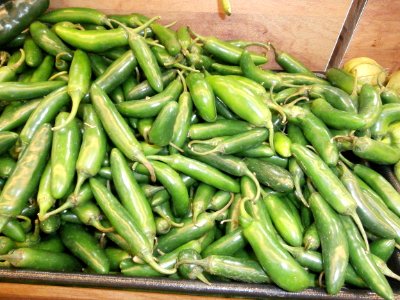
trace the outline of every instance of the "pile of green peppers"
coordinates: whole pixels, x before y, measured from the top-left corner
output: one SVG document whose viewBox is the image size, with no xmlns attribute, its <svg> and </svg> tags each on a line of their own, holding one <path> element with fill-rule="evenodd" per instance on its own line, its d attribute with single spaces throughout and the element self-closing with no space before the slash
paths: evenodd
<svg viewBox="0 0 400 300">
<path fill-rule="evenodd" d="M 159 17 L 151 18 L 135 13 L 128 15 L 107 15 L 90 8 L 65 8 L 47 12 L 29 24 L 29 30 L 2 46 L 0 60 L 0 265 L 4 268 L 21 268 L 44 271 L 114 274 L 137 277 L 162 277 L 202 280 L 205 284 L 227 280 L 251 283 L 271 283 L 287 291 L 296 292 L 319 286 L 334 296 L 344 287 L 368 288 L 385 299 L 395 299 L 387 277 L 400 278 L 385 265 L 400 242 L 400 195 L 386 178 L 371 167 L 377 165 L 400 166 L 400 99 L 397 94 L 370 84 L 357 85 L 355 77 L 339 68 L 329 69 L 324 79 L 316 75 L 294 57 L 267 44 L 237 40 L 224 41 L 212 36 L 202 37 L 184 25 L 175 31 L 159 22 Z M 273 49 L 275 61 L 284 69 L 278 72 L 260 67 L 268 61 L 268 55 L 248 50 L 248 46 Z"/>
</svg>

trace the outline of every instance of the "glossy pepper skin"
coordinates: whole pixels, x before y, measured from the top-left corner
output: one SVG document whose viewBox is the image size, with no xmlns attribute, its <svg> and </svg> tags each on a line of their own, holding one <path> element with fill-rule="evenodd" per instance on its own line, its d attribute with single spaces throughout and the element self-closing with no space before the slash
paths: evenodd
<svg viewBox="0 0 400 300">
<path fill-rule="evenodd" d="M 0 21 L 0 46 L 5 45 L 18 36 L 22 31 L 28 27 L 30 23 L 40 16 L 49 6 L 49 0 L 26 0 L 22 1 L 8 1 L 1 6 L 0 5 L 0 10 L 2 17 Z"/>
<path fill-rule="evenodd" d="M 261 221 L 256 219 L 246 212 L 245 205 L 245 201 L 242 200 L 240 211 L 240 223 L 243 229 L 243 233 L 256 255 L 259 262 L 266 273 L 274 283 L 285 290 L 294 292 L 303 290 L 314 285 L 313 276 L 300 266 L 288 252 L 284 250 L 276 238 L 268 232 L 265 229 Z"/>
</svg>

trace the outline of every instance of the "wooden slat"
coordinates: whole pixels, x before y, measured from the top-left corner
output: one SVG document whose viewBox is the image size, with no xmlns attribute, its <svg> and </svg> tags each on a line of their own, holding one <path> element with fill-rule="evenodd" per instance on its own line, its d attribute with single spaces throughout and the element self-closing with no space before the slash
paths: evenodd
<svg viewBox="0 0 400 300">
<path fill-rule="evenodd" d="M 205 0 L 201 1 L 185 0 L 142 0 L 126 1 L 122 0 L 112 1 L 80 0 L 52 0 L 51 9 L 69 6 L 82 6 L 96 8 L 108 13 L 120 13 L 127 14 L 131 12 L 139 12 L 151 16 L 158 15 L 162 16 L 162 23 L 166 24 L 172 21 L 177 20 L 176 28 L 182 25 L 188 25 L 201 35 L 214 35 L 224 39 L 243 39 L 261 41 L 271 41 L 279 48 L 293 54 L 302 60 L 312 69 L 318 71 L 323 71 L 327 65 L 352 0 L 331 1 L 309 0 L 298 1 L 294 0 L 279 1 L 271 0 L 232 0 L 232 17 L 225 17 L 221 14 L 217 0 Z M 274 64 L 268 66 L 276 68 Z"/>
<path fill-rule="evenodd" d="M 0 283 L 0 299 L 6 299 L 25 300 L 29 299 L 34 300 L 48 300 L 52 299 L 65 300 L 116 300 L 160 300 L 168 298 L 168 300 L 192 300 L 211 299 L 211 297 L 173 294 L 162 294 L 147 292 L 104 289 L 54 286 L 10 283 Z M 213 295 L 212 300 L 222 300 L 227 298 L 215 297 Z"/>
<path fill-rule="evenodd" d="M 400 26 L 400 20 L 399 16 L 400 6 L 400 1 L 382 0 L 369 0 L 359 23 L 354 34 L 348 50 L 345 55 L 342 64 L 349 59 L 354 57 L 365 56 L 374 59 L 390 72 L 394 71 L 400 68 L 400 62 L 399 58 L 400 48 L 399 38 Z"/>
</svg>

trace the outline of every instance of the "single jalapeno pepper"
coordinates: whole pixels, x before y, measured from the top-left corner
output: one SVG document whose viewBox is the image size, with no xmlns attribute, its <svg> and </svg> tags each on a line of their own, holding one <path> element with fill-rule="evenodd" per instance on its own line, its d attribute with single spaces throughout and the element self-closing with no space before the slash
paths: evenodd
<svg viewBox="0 0 400 300">
<path fill-rule="evenodd" d="M 148 156 L 149 159 L 158 160 L 166 163 L 174 169 L 202 182 L 206 183 L 219 189 L 236 193 L 239 192 L 239 185 L 236 180 L 224 174 L 215 168 L 203 163 L 197 161 L 193 159 L 188 158 L 178 154 L 175 154 L 167 156 Z"/>
<path fill-rule="evenodd" d="M 380 96 L 381 100 L 383 104 L 396 103 L 400 103 L 400 98 L 399 94 L 395 91 L 386 87 L 385 90 L 381 91 Z"/>
<path fill-rule="evenodd" d="M 16 161 L 12 158 L 8 156 L 3 156 L 1 157 L 0 158 L 0 177 L 3 178 L 7 178 L 11 175 L 14 170 L 16 165 Z"/>
<path fill-rule="evenodd" d="M 160 23 L 151 23 L 150 27 L 159 40 L 162 45 L 165 46 L 166 49 L 170 55 L 175 56 L 179 54 L 181 50 L 181 46 L 179 42 L 177 34 L 175 31 L 168 28 L 159 24 Z"/>
<path fill-rule="evenodd" d="M 129 126 L 117 110 L 115 106 L 101 88 L 93 83 L 90 91 L 92 103 L 99 118 L 106 132 L 115 145 L 131 160 L 135 160 L 144 164 L 150 173 L 152 180 L 155 180 L 155 176 L 153 168 L 144 155 L 140 145 Z"/>
<path fill-rule="evenodd" d="M 126 251 L 122 250 L 118 248 L 110 247 L 108 247 L 104 249 L 106 255 L 110 263 L 110 271 L 120 271 L 120 264 L 123 260 L 132 259 L 131 255 Z"/>
<path fill-rule="evenodd" d="M 150 243 L 153 243 L 155 235 L 155 227 L 154 220 L 149 203 L 144 193 L 138 184 L 134 176 L 134 175 L 122 153 L 118 149 L 114 148 L 111 152 L 110 159 L 111 163 L 112 179 L 123 206 L 127 210 L 131 217 L 142 229 L 142 230 L 147 237 Z M 157 168 L 156 171 L 156 176 L 157 175 Z"/>
<path fill-rule="evenodd" d="M 90 178 L 90 185 L 97 202 L 104 213 L 114 228 L 116 232 L 122 236 L 128 244 L 130 253 L 137 256 L 143 260 L 158 272 L 171 275 L 177 271 L 174 269 L 166 269 L 157 264 L 152 254 L 152 246 L 143 232 L 131 219 L 128 212 L 126 210 L 112 194 L 95 178 Z"/>
<path fill-rule="evenodd" d="M 72 108 L 67 120 L 63 123 L 62 127 L 56 127 L 52 130 L 58 130 L 68 125 L 75 117 L 78 110 L 79 105 L 81 101 L 85 95 L 89 90 L 91 75 L 90 61 L 88 55 L 78 48 L 74 53 L 74 54 L 69 71 L 70 78 L 68 82 L 67 91 L 72 101 Z"/>
<path fill-rule="evenodd" d="M 188 191 L 183 181 L 177 172 L 167 164 L 157 161 L 151 161 L 152 166 L 153 165 L 157 179 L 160 181 L 167 190 L 171 196 L 173 207 L 174 213 L 178 216 L 182 217 L 188 215 L 190 208 L 190 202 L 189 198 Z M 147 173 L 146 170 L 141 169 L 141 165 L 137 169 L 138 172 L 143 173 Z"/>
<path fill-rule="evenodd" d="M 37 1 L 10 2 L 2 3 L 1 10 L 2 20 L 1 18 L 0 25 L 1 29 L 0 34 L 1 35 L 0 44 L 1 46 L 5 46 L 11 47 L 10 43 L 24 30 L 49 7 L 49 0 L 35 0 Z"/>
<path fill-rule="evenodd" d="M 30 115 L 40 103 L 41 99 L 31 100 L 24 103 L 15 102 L 10 104 L 5 108 L 0 116 L 0 131 L 7 131 L 12 130 L 18 127 L 23 125 L 28 119 Z"/>
<path fill-rule="evenodd" d="M 2 154 L 7 151 L 13 146 L 14 146 L 19 137 L 17 133 L 9 131 L 4 131 L 0 132 L 0 154 Z"/>
<path fill-rule="evenodd" d="M 222 255 L 212 255 L 205 258 L 201 260 L 194 260 L 186 259 L 178 260 L 178 264 L 183 264 L 188 263 L 196 265 L 204 269 L 204 271 L 210 274 L 222 277 L 231 279 L 236 281 L 252 283 L 269 283 L 272 281 L 258 262 L 252 259 L 238 258 L 224 254 Z"/>
<path fill-rule="evenodd" d="M 314 75 L 311 76 L 306 74 L 296 73 L 298 74 L 282 72 L 275 73 L 278 77 L 281 83 L 282 87 L 304 86 L 310 86 L 317 85 L 326 86 L 330 86 L 328 81 L 325 80 Z"/>
<path fill-rule="evenodd" d="M 229 154 L 233 154 L 247 150 L 260 145 L 267 139 L 269 133 L 267 129 L 253 129 L 249 131 L 235 135 L 229 136 L 225 138 L 221 141 L 216 143 L 214 147 L 205 152 L 198 152 L 192 149 L 194 153 L 195 151 L 199 155 L 205 155 L 214 153 Z M 213 139 L 206 141 L 200 141 L 192 140 L 188 145 L 191 149 L 193 145 L 200 144 L 208 144 L 209 143 L 214 146 Z M 216 139 L 219 140 L 219 138 Z"/>
<path fill-rule="evenodd" d="M 19 215 L 28 202 L 36 189 L 45 166 L 45 162 L 47 159 L 50 149 L 52 137 L 52 133 L 50 124 L 43 124 L 38 130 L 20 157 L 14 170 L 10 177 L 8 179 L 0 194 L 0 214 L 2 217 L 0 228 L 4 226 L 4 221 L 11 217 Z"/>
<path fill-rule="evenodd" d="M 207 284 L 210 284 L 206 277 L 204 276 L 202 267 L 196 264 L 190 264 L 185 262 L 194 261 L 196 262 L 202 259 L 201 255 L 196 251 L 192 249 L 185 249 L 180 252 L 177 258 L 178 273 L 184 278 L 193 280 L 197 279 Z"/>
<path fill-rule="evenodd" d="M 227 76 L 212 75 L 206 78 L 213 89 L 215 94 L 234 112 L 244 120 L 256 126 L 265 127 L 269 130 L 269 141 L 272 149 L 274 149 L 273 144 L 273 133 L 274 131 L 271 117 L 271 113 L 269 109 L 262 101 L 260 96 L 253 94 L 242 88 L 240 84 L 237 83 L 235 79 Z"/>
<path fill-rule="evenodd" d="M 13 266 L 17 268 L 23 268 L 36 270 L 41 271 L 66 272 L 70 272 L 77 271 L 81 270 L 81 266 L 77 259 L 69 254 L 53 252 L 39 249 L 29 248 L 20 248 L 16 249 L 9 253 L 1 256 L 0 260 L 4 260 L 8 262 Z"/>
<path fill-rule="evenodd" d="M 346 216 L 341 216 L 341 220 L 346 232 L 349 246 L 350 254 L 350 262 L 353 266 L 356 271 L 360 276 L 372 290 L 382 297 L 386 299 L 393 299 L 393 292 L 390 286 L 385 277 L 381 272 L 375 263 L 371 256 L 371 254 L 364 249 L 364 244 L 361 237 L 358 232 L 357 228 L 350 218 Z"/>
<path fill-rule="evenodd" d="M 56 127 L 62 126 L 62 128 L 56 131 L 53 136 L 51 156 L 51 193 L 54 198 L 59 199 L 65 196 L 74 178 L 75 174 L 76 163 L 81 145 L 81 135 L 79 126 L 75 117 L 68 125 L 64 126 L 62 125 L 69 119 L 69 114 L 65 112 L 61 112 L 57 117 L 55 123 Z"/>
<path fill-rule="evenodd" d="M 223 41 L 215 37 L 210 36 L 208 37 L 204 37 L 194 34 L 198 39 L 203 42 L 203 46 L 206 51 L 222 61 L 234 65 L 239 65 L 241 56 L 245 50 L 239 47 L 232 45 L 228 42 Z M 261 55 L 252 53 L 251 56 L 252 61 L 257 65 L 265 64 L 269 59 L 265 56 Z"/>
<path fill-rule="evenodd" d="M 199 114 L 201 118 L 207 122 L 213 122 L 216 120 L 217 114 L 215 103 L 215 97 L 212 89 L 209 83 L 205 80 L 204 75 L 200 73 L 196 73 L 192 72 L 186 78 L 186 82 L 188 86 L 193 102 L 194 106 L 196 107 Z"/>
<path fill-rule="evenodd" d="M 146 97 L 155 95 L 157 93 L 150 85 L 147 79 L 144 81 L 134 86 L 129 90 L 125 96 L 127 101 L 128 100 L 137 100 L 146 98 Z M 161 74 L 161 79 L 163 83 L 163 86 L 167 87 L 176 77 L 177 71 L 174 69 L 170 69 L 172 70 L 167 70 Z"/>
<path fill-rule="evenodd" d="M 43 218 L 50 208 L 55 204 L 56 200 L 52 195 L 51 192 L 51 161 L 49 161 L 46 166 L 44 170 L 39 183 L 38 192 L 36 197 L 38 206 L 39 206 L 39 211 L 38 215 L 39 221 L 43 221 L 44 219 Z"/>
<path fill-rule="evenodd" d="M 400 224 L 396 215 L 386 206 L 381 198 L 364 182 L 357 177 L 357 181 L 361 189 L 364 200 L 367 205 L 384 221 L 375 225 L 374 230 L 369 231 L 372 233 L 373 231 L 377 233 L 381 236 L 387 238 L 394 238 L 398 244 L 400 240 Z M 383 227 L 381 228 L 377 227 L 380 225 Z M 381 232 L 378 231 L 379 228 Z"/>
<path fill-rule="evenodd" d="M 192 115 L 193 105 L 190 94 L 187 90 L 184 84 L 184 89 L 178 100 L 178 112 L 174 126 L 172 138 L 170 142 L 169 150 L 171 154 L 176 154 L 179 150 L 184 144 L 187 138 L 189 132 L 190 126 L 190 119 Z"/>
<path fill-rule="evenodd" d="M 16 101 L 27 100 L 41 97 L 46 95 L 60 88 L 67 84 L 62 81 L 45 81 L 43 82 L 30 83 L 12 82 L 8 82 L 0 83 L 0 100 L 7 101 Z"/>
<path fill-rule="evenodd" d="M 89 104 L 85 104 L 83 107 L 83 115 L 84 127 L 82 140 L 82 144 L 80 148 L 76 163 L 77 181 L 74 193 L 78 193 L 83 183 L 87 178 L 95 176 L 99 171 L 104 158 L 106 154 L 106 145 L 107 139 L 101 122 L 94 110 L 93 106 Z"/>
<path fill-rule="evenodd" d="M 381 175 L 377 172 L 372 169 L 362 165 L 357 164 L 353 166 L 353 171 L 355 175 L 356 175 L 370 186 L 382 199 L 389 208 L 400 217 L 400 195 L 390 183 Z"/>
<path fill-rule="evenodd" d="M 128 39 L 128 43 L 134 54 L 140 67 L 145 75 L 150 85 L 155 91 L 160 92 L 164 89 L 163 83 L 161 77 L 161 71 L 158 64 L 156 59 L 146 41 L 143 37 L 136 33 L 138 29 L 133 30 L 120 23 L 120 25 L 126 32 Z M 150 23 L 157 19 L 157 17 L 149 21 Z"/>
<path fill-rule="evenodd" d="M 373 138 L 380 139 L 384 136 L 385 136 L 388 130 L 390 124 L 396 121 L 400 120 L 399 116 L 400 114 L 400 104 L 398 103 L 390 103 L 382 106 L 382 111 L 374 125 L 370 128 L 371 130 L 371 134 Z"/>
<path fill-rule="evenodd" d="M 318 234 L 321 240 L 322 255 L 325 273 L 325 280 L 327 288 L 327 292 L 330 294 L 337 294 L 344 284 L 345 276 L 345 271 L 348 264 L 349 256 L 349 247 L 344 229 L 339 217 L 335 212 L 319 194 L 314 192 L 311 195 L 309 199 L 310 208 L 313 214 Z"/>
<path fill-rule="evenodd" d="M 201 253 L 203 257 L 207 257 L 213 255 L 221 255 L 232 256 L 238 251 L 246 246 L 247 242 L 244 237 L 243 232 L 241 228 L 238 228 L 233 231 L 223 236 L 209 245 Z"/>
<path fill-rule="evenodd" d="M 291 73 L 299 73 L 308 75 L 313 76 L 315 76 L 315 74 L 301 62 L 297 59 L 288 53 L 281 51 L 277 49 L 272 45 L 271 45 L 275 55 L 275 60 L 286 72 Z"/>
<path fill-rule="evenodd" d="M 367 127 L 367 123 L 363 116 L 352 113 L 354 112 L 343 111 L 335 108 L 327 101 L 323 98 L 319 98 L 311 101 L 311 111 L 327 125 L 331 128 L 340 129 L 346 129 L 355 130 Z"/>
<path fill-rule="evenodd" d="M 243 76 L 243 72 L 241 68 L 237 66 L 226 65 L 218 63 L 212 63 L 211 66 L 212 69 L 220 75 L 238 75 Z"/>
<path fill-rule="evenodd" d="M 387 262 L 392 255 L 395 249 L 396 241 L 393 239 L 379 239 L 370 243 L 370 252 L 375 255 L 382 259 L 383 261 Z"/>
<path fill-rule="evenodd" d="M 329 82 L 334 86 L 339 88 L 343 90 L 350 95 L 354 92 L 355 80 L 354 76 L 351 74 L 341 69 L 337 68 L 331 68 L 327 70 L 325 74 Z"/>
<path fill-rule="evenodd" d="M 347 93 L 340 89 L 332 86 L 324 85 L 314 85 L 310 87 L 309 93 L 311 97 L 316 98 L 323 98 L 336 109 L 346 111 L 352 113 L 357 113 L 357 109 L 354 105 L 351 98 Z"/>
<path fill-rule="evenodd" d="M 279 89 L 281 86 L 281 81 L 279 77 L 275 73 L 271 71 L 262 69 L 255 64 L 252 59 L 250 53 L 245 49 L 240 57 L 240 66 L 244 76 L 251 79 L 260 84 L 267 89 L 275 88 Z"/>
<path fill-rule="evenodd" d="M 253 158 L 245 158 L 244 161 L 249 169 L 250 171 L 254 172 L 259 182 L 264 185 L 268 186 L 277 191 L 282 192 L 288 192 L 294 189 L 294 185 L 293 180 L 289 172 L 283 168 L 269 163 L 265 161 Z"/>
<path fill-rule="evenodd" d="M 119 112 L 123 115 L 129 117 L 147 118 L 156 116 L 167 103 L 172 101 L 176 101 L 179 97 L 182 91 L 182 84 L 180 79 L 175 79 L 160 93 L 148 99 L 130 101 L 126 101 L 122 103 L 116 105 Z"/>
<path fill-rule="evenodd" d="M 221 136 L 228 136 L 243 133 L 253 129 L 254 127 L 249 123 L 237 120 L 227 120 L 221 119 L 214 122 L 210 124 L 206 123 L 200 123 L 191 125 L 189 129 L 188 135 L 192 140 L 207 139 L 216 137 Z"/>
<path fill-rule="evenodd" d="M 212 198 L 210 203 L 207 208 L 207 209 L 215 211 L 219 210 L 228 203 L 231 197 L 231 195 L 229 192 L 223 191 L 217 191 Z"/>
<path fill-rule="evenodd" d="M 13 241 L 18 242 L 24 242 L 26 238 L 26 235 L 24 229 L 19 221 L 15 218 L 11 218 L 5 225 L 2 230 L 2 233 L 6 236 L 12 239 Z"/>
<path fill-rule="evenodd" d="M 25 60 L 25 54 L 24 50 L 20 49 L 21 54 L 19 58 L 15 63 L 0 67 L 0 82 L 4 82 L 15 81 L 16 79 L 17 70 L 24 64 Z"/>
<path fill-rule="evenodd" d="M 71 51 L 62 41 L 59 37 L 44 24 L 39 21 L 36 21 L 30 24 L 30 32 L 33 39 L 36 44 L 43 50 L 52 56 L 56 56 L 62 53 L 65 60 L 71 61 L 73 56 Z"/>
<path fill-rule="evenodd" d="M 63 106 L 68 105 L 69 97 L 67 91 L 67 87 L 63 87 L 56 90 L 48 95 L 42 99 L 35 109 L 31 114 L 20 134 L 20 138 L 22 145 L 28 144 L 32 138 L 34 134 L 41 125 L 48 122 L 52 122 Z"/>
<path fill-rule="evenodd" d="M 354 137 L 352 144 L 352 150 L 355 155 L 366 160 L 380 164 L 393 164 L 397 163 L 400 159 L 400 153 L 397 148 L 380 141 L 365 136 L 363 137 Z"/>
<path fill-rule="evenodd" d="M 290 252 L 290 254 L 294 257 L 296 261 L 300 263 L 302 266 L 307 268 L 314 272 L 324 272 L 323 265 L 322 255 L 318 252 L 310 250 L 306 250 L 300 247 L 292 247 L 285 245 L 283 245 L 286 250 Z M 358 287 L 362 288 L 366 288 L 367 286 L 360 276 L 358 275 L 350 264 L 348 264 L 345 273 L 345 283 Z"/>
<path fill-rule="evenodd" d="M 192 41 L 188 27 L 189 26 L 181 26 L 176 32 L 179 44 L 180 44 L 182 53 L 188 53 L 188 50 L 190 46 L 192 43 Z"/>
<path fill-rule="evenodd" d="M 380 116 L 382 109 L 382 103 L 378 92 L 372 85 L 368 84 L 364 84 L 361 89 L 358 99 L 359 103 L 358 116 L 364 120 L 365 124 L 363 128 L 365 129 L 369 128 L 374 125 Z"/>
<path fill-rule="evenodd" d="M 313 276 L 300 266 L 280 244 L 277 239 L 264 229 L 263 224 L 258 220 L 248 214 L 245 208 L 245 200 L 242 200 L 240 207 L 240 224 L 243 229 L 243 233 L 255 253 L 258 260 L 264 270 L 273 282 L 283 289 L 289 291 L 300 291 L 314 285 L 314 281 Z"/>
<path fill-rule="evenodd" d="M 25 61 L 27 65 L 31 67 L 35 67 L 39 66 L 43 59 L 43 53 L 39 46 L 33 41 L 32 37 L 28 36 L 25 40 L 24 45 L 25 57 Z"/>
<path fill-rule="evenodd" d="M 274 156 L 275 153 L 274 152 L 271 148 L 268 143 L 262 143 L 260 146 L 254 147 L 250 149 L 243 151 L 239 152 L 235 154 L 236 156 L 245 157 L 259 158 L 268 157 Z"/>
<path fill-rule="evenodd" d="M 61 223 L 61 219 L 59 215 L 53 215 L 45 220 L 40 222 L 40 231 L 46 234 L 51 234 L 57 232 L 57 231 L 60 227 Z"/>
<path fill-rule="evenodd" d="M 274 143 L 277 154 L 283 157 L 290 157 L 291 155 L 290 148 L 291 142 L 290 138 L 285 135 L 284 133 L 280 132 L 276 132 L 274 136 Z"/>
<path fill-rule="evenodd" d="M 131 50 L 128 50 L 107 67 L 104 70 L 105 63 L 100 61 L 98 66 L 101 67 L 100 73 L 94 82 L 108 94 L 110 93 L 123 83 L 127 77 L 131 75 L 137 65 L 136 58 Z"/>
<path fill-rule="evenodd" d="M 0 236 L 0 255 L 6 254 L 10 252 L 11 250 L 16 249 L 16 245 L 14 241 L 10 238 L 5 236 Z"/>
<path fill-rule="evenodd" d="M 334 209 L 337 213 L 351 216 L 355 221 L 361 232 L 364 232 L 363 226 L 356 212 L 357 204 L 345 187 L 338 178 L 323 160 L 310 150 L 305 147 L 298 144 L 292 144 L 291 149 L 293 155 L 296 159 L 298 163 L 305 173 L 311 180 L 311 181 L 324 200 L 328 202 Z"/>
<path fill-rule="evenodd" d="M 90 226 L 92 226 L 101 232 L 111 232 L 115 230 L 111 227 L 106 227 L 100 222 L 103 218 L 103 216 L 100 210 L 96 204 L 91 201 L 89 201 L 75 207 L 72 209 L 72 213 L 74 213 L 83 224 Z M 59 215 L 54 215 L 57 216 Z"/>
<path fill-rule="evenodd" d="M 67 22 L 78 23 L 90 24 L 101 25 L 105 25 L 109 27 L 112 27 L 109 20 L 105 14 L 95 9 L 90 8 L 76 7 L 71 7 L 67 8 L 59 8 L 48 12 L 40 16 L 39 20 L 46 23 L 55 23 L 69 21 Z"/>
<path fill-rule="evenodd" d="M 280 197 L 276 195 L 271 195 L 268 197 L 264 198 L 264 202 L 266 205 L 268 212 L 275 227 L 278 232 L 286 242 L 293 246 L 301 246 L 302 242 L 303 234 L 304 229 L 301 223 L 297 221 L 297 218 L 293 215 L 297 212 L 291 210 L 285 200 Z"/>
<path fill-rule="evenodd" d="M 156 145 L 163 147 L 168 145 L 172 139 L 174 126 L 177 118 L 178 112 L 178 103 L 174 101 L 170 101 L 163 107 L 155 119 L 151 126 L 151 128 L 148 133 L 149 142 Z"/>
<path fill-rule="evenodd" d="M 195 195 L 194 195 L 191 207 L 192 207 L 193 222 L 197 222 L 196 221 L 198 217 L 201 213 L 205 212 L 212 198 L 216 191 L 217 190 L 213 187 L 209 185 L 202 183 L 200 183 L 196 190 Z"/>
<path fill-rule="evenodd" d="M 65 251 L 65 247 L 62 242 L 61 239 L 58 234 L 53 234 L 43 238 L 45 239 L 41 238 L 39 242 L 29 247 L 31 248 L 60 253 L 66 252 Z"/>
<path fill-rule="evenodd" d="M 7 43 L 7 48 L 11 49 L 23 47 L 23 45 L 25 40 L 28 36 L 29 35 L 28 32 L 21 32 L 21 33 L 17 35 L 17 36 Z"/>
<path fill-rule="evenodd" d="M 289 122 L 287 126 L 287 134 L 290 139 L 292 142 L 293 143 L 299 144 L 303 146 L 305 146 L 309 144 L 300 127 L 290 122 Z"/>
<path fill-rule="evenodd" d="M 304 233 L 303 240 L 304 250 L 318 250 L 321 244 L 317 229 L 315 222 L 308 227 Z"/>
<path fill-rule="evenodd" d="M 87 232 L 83 226 L 75 224 L 67 223 L 61 227 L 60 232 L 62 241 L 67 248 L 71 252 L 97 273 L 101 274 L 105 274 L 109 273 L 110 265 L 109 261 L 103 249 L 100 248 L 95 239 L 91 234 Z"/>
<path fill-rule="evenodd" d="M 184 225 L 178 228 L 176 227 L 166 234 L 159 237 L 157 247 L 158 250 L 164 252 L 162 253 L 167 253 L 175 249 L 191 240 L 199 238 L 212 229 L 215 225 L 215 219 L 222 213 L 227 210 L 232 202 L 232 199 L 226 206 L 219 211 L 210 213 L 205 212 L 199 215 L 195 223 L 192 218 L 187 218 L 183 220 Z"/>
<path fill-rule="evenodd" d="M 35 70 L 30 78 L 30 82 L 34 83 L 35 82 L 42 82 L 47 81 L 50 77 L 52 73 L 55 61 L 52 55 L 46 55 L 39 66 Z"/>
<path fill-rule="evenodd" d="M 338 150 L 334 142 L 331 137 L 330 133 L 326 125 L 318 118 L 311 112 L 299 106 L 288 105 L 283 108 L 289 122 L 300 127 L 303 133 L 306 138 L 312 145 L 323 160 L 326 163 L 331 166 L 336 166 L 339 156 Z"/>
</svg>

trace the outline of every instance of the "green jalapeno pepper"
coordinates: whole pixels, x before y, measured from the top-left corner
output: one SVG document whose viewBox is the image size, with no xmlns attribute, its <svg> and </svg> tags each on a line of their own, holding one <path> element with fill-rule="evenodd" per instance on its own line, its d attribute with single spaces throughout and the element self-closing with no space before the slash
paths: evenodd
<svg viewBox="0 0 400 300">
<path fill-rule="evenodd" d="M 313 214 L 318 234 L 320 236 L 321 242 L 322 253 L 327 291 L 330 294 L 337 294 L 344 285 L 345 276 L 345 272 L 349 259 L 349 247 L 344 229 L 339 217 L 336 213 L 323 198 L 319 194 L 314 192 L 310 195 L 309 202 L 310 208 Z"/>
<path fill-rule="evenodd" d="M 115 106 L 101 88 L 95 84 L 92 84 L 90 93 L 92 102 L 95 109 L 106 132 L 115 145 L 131 160 L 136 160 L 144 164 L 149 171 L 153 181 L 155 177 L 153 168 L 144 155 L 139 143 L 133 134 L 129 126 L 117 110 Z"/>
<path fill-rule="evenodd" d="M 47 159 L 50 149 L 52 136 L 51 125 L 49 124 L 43 124 L 38 130 L 25 150 L 22 154 L 18 161 L 14 171 L 8 179 L 0 194 L 0 213 L 2 221 L 0 228 L 4 226 L 6 220 L 11 217 L 19 215 L 36 189 L 45 166 L 45 162 Z"/>
<path fill-rule="evenodd" d="M 76 163 L 81 145 L 81 135 L 79 126 L 75 117 L 69 124 L 63 126 L 70 116 L 67 112 L 62 112 L 57 116 L 55 126 L 62 126 L 62 128 L 56 131 L 53 136 L 51 156 L 51 193 L 54 198 L 59 199 L 65 196 L 74 178 L 75 174 Z"/>
</svg>

